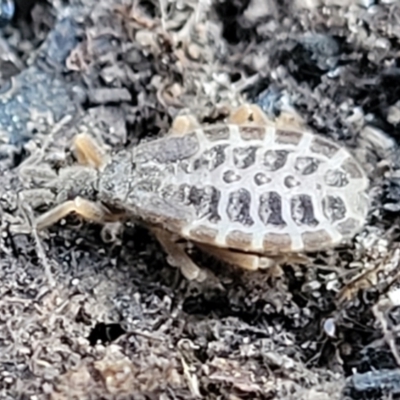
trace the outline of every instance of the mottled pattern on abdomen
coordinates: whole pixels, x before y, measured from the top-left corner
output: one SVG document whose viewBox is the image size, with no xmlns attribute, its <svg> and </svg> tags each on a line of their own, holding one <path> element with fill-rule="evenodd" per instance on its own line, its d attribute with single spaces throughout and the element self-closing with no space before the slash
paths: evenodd
<svg viewBox="0 0 400 400">
<path fill-rule="evenodd" d="M 181 235 L 192 240 L 245 251 L 277 254 L 287 252 L 316 251 L 332 247 L 343 240 L 350 239 L 361 227 L 365 220 L 368 206 L 366 192 L 368 181 L 363 171 L 348 151 L 329 140 L 308 132 L 277 129 L 273 126 L 267 127 L 221 125 L 199 129 L 183 137 L 167 137 L 153 143 L 157 149 L 158 155 L 152 149 L 146 161 L 164 172 L 156 190 L 164 199 L 193 210 L 194 220 L 182 222 Z M 174 152 L 180 156 L 174 159 Z"/>
</svg>

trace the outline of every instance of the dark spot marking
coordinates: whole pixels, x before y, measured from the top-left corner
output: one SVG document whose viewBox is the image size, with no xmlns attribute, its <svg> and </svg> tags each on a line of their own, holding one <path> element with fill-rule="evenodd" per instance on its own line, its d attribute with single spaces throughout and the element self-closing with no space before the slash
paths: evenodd
<svg viewBox="0 0 400 400">
<path fill-rule="evenodd" d="M 254 222 L 251 217 L 250 214 L 251 196 L 249 191 L 245 189 L 240 189 L 230 193 L 226 212 L 228 216 L 232 222 L 238 222 L 246 226 L 251 226 Z"/>
<path fill-rule="evenodd" d="M 260 173 L 255 174 L 254 179 L 254 183 L 255 181 L 256 185 L 260 186 L 265 184 L 271 182 L 271 178 L 269 177 L 265 174 L 260 172 Z"/>
<path fill-rule="evenodd" d="M 295 163 L 295 169 L 298 171 L 303 175 L 309 175 L 317 171 L 318 167 L 321 162 L 321 161 L 316 159 L 312 157 L 297 157 Z"/>
<path fill-rule="evenodd" d="M 179 203 L 181 203 L 185 205 L 190 205 L 191 203 L 189 198 L 190 196 L 191 186 L 187 184 L 181 184 L 174 198 L 172 199 Z"/>
<path fill-rule="evenodd" d="M 235 249 L 244 249 L 248 248 L 248 249 L 252 248 L 252 238 L 253 238 L 252 234 L 247 233 L 239 231 L 240 230 L 235 230 L 230 232 L 229 232 L 226 237 L 226 242 L 227 246 L 228 246 Z"/>
<path fill-rule="evenodd" d="M 330 222 L 333 222 L 344 219 L 346 215 L 346 207 L 344 201 L 340 197 L 332 196 L 327 196 L 322 200 L 323 210 L 324 214 Z"/>
<path fill-rule="evenodd" d="M 359 221 L 355 219 L 351 218 L 349 218 L 344 221 L 337 224 L 337 230 L 344 236 L 351 237 L 359 230 L 361 225 Z"/>
<path fill-rule="evenodd" d="M 268 233 L 264 237 L 263 243 L 263 247 L 266 252 L 277 253 L 291 252 L 291 246 L 292 242 L 289 234 Z"/>
<path fill-rule="evenodd" d="M 269 150 L 265 153 L 264 158 L 264 164 L 267 170 L 270 171 L 275 171 L 283 167 L 286 163 L 289 152 L 285 150 Z"/>
<path fill-rule="evenodd" d="M 194 241 L 198 241 L 202 243 L 209 243 L 214 241 L 217 236 L 218 232 L 217 230 L 203 225 L 201 225 L 194 228 L 190 230 L 190 236 Z"/>
<path fill-rule="evenodd" d="M 187 174 L 192 173 L 192 162 L 191 162 L 188 160 L 184 160 L 180 162 L 178 166 L 180 170 L 181 170 Z"/>
<path fill-rule="evenodd" d="M 247 168 L 255 163 L 255 162 L 257 147 L 245 147 L 243 148 L 237 148 L 233 149 L 233 157 L 234 163 L 237 168 L 243 169 Z"/>
<path fill-rule="evenodd" d="M 239 126 L 239 132 L 243 140 L 263 140 L 265 136 L 267 130 L 263 127 L 259 127 L 253 126 L 255 127 L 249 126 Z"/>
<path fill-rule="evenodd" d="M 332 239 L 328 232 L 322 229 L 317 231 L 311 232 L 305 232 L 301 234 L 305 251 L 316 251 L 330 247 L 333 244 Z"/>
<path fill-rule="evenodd" d="M 298 225 L 316 226 L 319 222 L 315 218 L 313 206 L 311 197 L 308 195 L 295 195 L 291 200 L 291 214 L 294 222 Z"/>
<path fill-rule="evenodd" d="M 224 182 L 229 183 L 233 183 L 239 181 L 241 178 L 241 176 L 234 171 L 233 170 L 229 170 L 224 172 L 223 177 Z"/>
<path fill-rule="evenodd" d="M 282 203 L 281 198 L 279 194 L 275 192 L 269 192 L 261 195 L 258 213 L 261 220 L 265 225 L 270 225 L 282 227 L 282 228 L 286 226 L 286 224 L 282 217 Z"/>
<path fill-rule="evenodd" d="M 220 192 L 212 186 L 206 186 L 203 188 L 191 187 L 188 199 L 189 203 L 195 207 L 198 218 L 207 218 L 210 222 L 215 223 L 219 221 L 220 217 L 218 214 L 218 205 L 220 197 Z"/>
<path fill-rule="evenodd" d="M 345 172 L 346 172 L 350 178 L 357 179 L 361 179 L 364 175 L 362 171 L 358 165 L 350 158 L 348 158 L 343 162 L 341 167 L 342 167 Z"/>
<path fill-rule="evenodd" d="M 228 145 L 217 145 L 210 149 L 204 151 L 200 158 L 194 161 L 194 170 L 197 170 L 202 167 L 206 167 L 210 171 L 215 169 L 224 163 L 226 157 L 225 150 Z"/>
<path fill-rule="evenodd" d="M 161 188 L 161 194 L 164 199 L 169 200 L 173 199 L 182 202 L 182 198 L 181 197 L 182 194 L 181 190 L 181 186 L 177 189 L 175 185 L 171 184 L 167 184 Z"/>
<path fill-rule="evenodd" d="M 283 144 L 289 144 L 298 145 L 303 137 L 303 133 L 299 132 L 286 130 L 278 129 L 277 129 L 275 134 L 276 136 L 276 143 Z"/>
<path fill-rule="evenodd" d="M 348 185 L 349 181 L 346 174 L 342 171 L 338 170 L 328 170 L 325 175 L 324 178 L 325 183 L 329 186 L 336 187 L 343 187 L 347 185 Z"/>
<path fill-rule="evenodd" d="M 317 137 L 315 137 L 312 142 L 310 149 L 313 152 L 324 155 L 329 158 L 331 158 L 338 150 L 339 152 L 340 147 L 332 142 L 323 138 Z"/>
<path fill-rule="evenodd" d="M 229 139 L 230 135 L 230 130 L 228 126 L 224 125 L 219 125 L 221 126 L 215 125 L 217 126 L 208 127 L 203 129 L 203 132 L 207 139 L 211 141 L 215 141 Z"/>
<path fill-rule="evenodd" d="M 284 178 L 284 185 L 289 189 L 300 185 L 301 182 L 293 176 L 289 175 Z"/>
</svg>

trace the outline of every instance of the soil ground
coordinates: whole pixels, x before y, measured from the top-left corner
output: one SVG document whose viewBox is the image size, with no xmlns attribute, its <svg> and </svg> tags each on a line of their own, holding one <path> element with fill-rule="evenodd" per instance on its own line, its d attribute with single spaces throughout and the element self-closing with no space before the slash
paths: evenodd
<svg viewBox="0 0 400 400">
<path fill-rule="evenodd" d="M 282 399 L 311 400 L 346 399 L 393 399 L 400 395 L 400 358 L 397 351 L 399 235 L 400 185 L 398 139 L 400 116 L 399 88 L 400 8 L 396 1 L 308 0 L 203 0 L 118 0 L 18 1 L 15 18 L 2 29 L 0 63 L 0 234 L 0 399 Z M 240 271 L 195 252 L 194 260 L 215 273 L 215 279 L 204 283 L 188 282 L 177 269 L 170 267 L 160 246 L 144 228 L 128 223 L 114 243 L 103 242 L 98 225 L 79 222 L 74 216 L 44 232 L 15 232 L 11 227 L 44 211 L 35 207 L 35 184 L 39 186 L 48 171 L 38 163 L 31 179 L 21 179 L 20 167 L 40 153 L 40 161 L 56 170 L 73 161 L 69 145 L 74 134 L 89 130 L 110 150 L 117 150 L 165 134 L 178 113 L 189 111 L 204 123 L 221 120 L 232 107 L 245 101 L 257 103 L 272 117 L 290 107 L 313 129 L 338 141 L 353 151 L 370 176 L 371 211 L 365 229 L 348 245 L 327 253 L 312 254 L 309 267 L 286 265 L 280 277 Z"/>
</svg>

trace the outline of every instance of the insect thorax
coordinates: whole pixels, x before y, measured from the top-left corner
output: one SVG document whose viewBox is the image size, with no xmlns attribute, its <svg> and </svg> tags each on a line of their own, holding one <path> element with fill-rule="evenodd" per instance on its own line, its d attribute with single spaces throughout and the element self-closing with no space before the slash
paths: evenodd
<svg viewBox="0 0 400 400">
<path fill-rule="evenodd" d="M 102 170 L 100 174 L 98 189 L 99 191 L 98 197 L 100 201 L 111 206 L 124 207 L 127 201 L 133 183 L 135 166 L 132 160 L 132 151 L 120 151 L 112 156 Z"/>
</svg>

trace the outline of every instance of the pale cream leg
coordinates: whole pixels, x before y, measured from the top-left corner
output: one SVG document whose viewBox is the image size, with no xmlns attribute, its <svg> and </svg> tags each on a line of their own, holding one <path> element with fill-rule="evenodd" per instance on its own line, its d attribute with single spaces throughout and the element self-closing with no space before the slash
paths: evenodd
<svg viewBox="0 0 400 400">
<path fill-rule="evenodd" d="M 194 130 L 195 129 L 200 127 L 199 123 L 195 117 L 191 115 L 180 115 L 175 118 L 172 124 L 171 129 L 169 132 L 169 135 L 176 136 L 182 136 Z"/>
<path fill-rule="evenodd" d="M 89 135 L 85 133 L 82 133 L 75 136 L 73 140 L 73 147 L 74 153 L 77 159 L 79 164 L 93 167 L 97 169 L 101 167 L 105 163 L 105 159 L 104 152 L 100 145 Z"/>
<path fill-rule="evenodd" d="M 282 263 L 285 262 L 285 263 L 300 264 L 305 265 L 311 263 L 311 261 L 309 257 L 308 257 L 304 254 L 290 253 L 290 254 L 283 256 L 280 257 Z"/>
<path fill-rule="evenodd" d="M 115 221 L 117 217 L 111 214 L 102 206 L 94 202 L 78 197 L 77 197 L 73 200 L 67 201 L 57 206 L 38 217 L 36 221 L 36 228 L 40 230 L 44 229 L 54 224 L 71 213 L 75 213 L 89 221 L 102 224 L 109 221 Z"/>
<path fill-rule="evenodd" d="M 254 104 L 243 104 L 231 113 L 231 114 L 228 118 L 228 123 L 239 125 L 250 124 L 259 125 L 264 126 L 274 124 L 266 115 L 261 109 L 260 107 Z"/>
<path fill-rule="evenodd" d="M 179 268 L 184 276 L 189 280 L 195 280 L 201 282 L 206 278 L 206 273 L 192 261 L 190 257 L 186 253 L 184 249 L 171 238 L 171 233 L 161 229 L 152 227 L 148 229 L 150 229 L 156 237 L 159 242 L 168 256 L 168 263 L 172 266 Z"/>
<path fill-rule="evenodd" d="M 287 107 L 281 111 L 280 115 L 272 120 L 266 115 L 258 105 L 252 104 L 243 104 L 234 111 L 233 111 L 228 119 L 228 123 L 233 123 L 239 125 L 249 124 L 260 125 L 273 125 L 282 129 L 287 129 L 291 127 L 294 129 L 305 129 L 306 124 L 303 118 L 292 108 Z"/>
<path fill-rule="evenodd" d="M 269 257 L 253 254 L 232 251 L 232 250 L 220 248 L 202 244 L 195 244 L 205 252 L 217 258 L 226 263 L 237 266 L 244 269 L 249 270 L 267 269 L 273 267 L 277 264 L 277 260 Z"/>
</svg>

